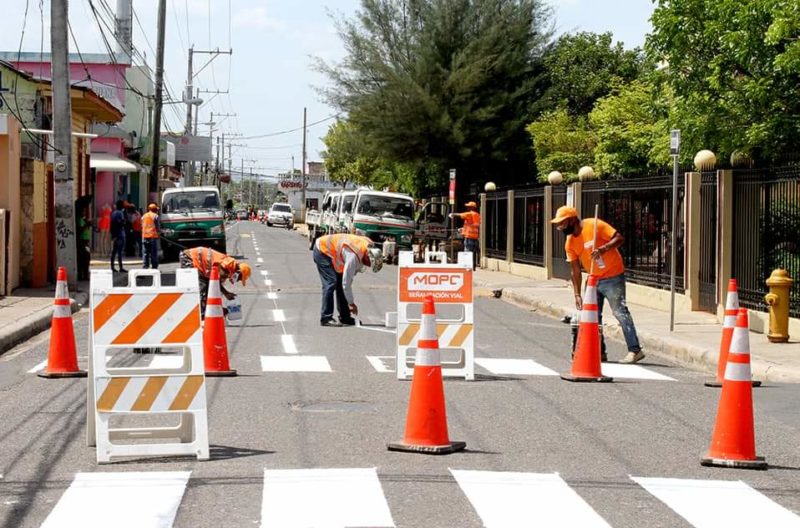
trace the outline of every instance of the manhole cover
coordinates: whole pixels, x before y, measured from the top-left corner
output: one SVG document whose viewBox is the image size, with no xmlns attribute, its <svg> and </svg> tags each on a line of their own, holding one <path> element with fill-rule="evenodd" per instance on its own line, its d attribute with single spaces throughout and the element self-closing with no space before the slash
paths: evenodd
<svg viewBox="0 0 800 528">
<path fill-rule="evenodd" d="M 377 407 L 373 404 L 368 402 L 354 401 L 331 401 L 327 402 L 298 402 L 290 403 L 290 408 L 295 411 L 314 412 L 337 412 L 360 413 L 370 413 L 377 412 Z"/>
</svg>

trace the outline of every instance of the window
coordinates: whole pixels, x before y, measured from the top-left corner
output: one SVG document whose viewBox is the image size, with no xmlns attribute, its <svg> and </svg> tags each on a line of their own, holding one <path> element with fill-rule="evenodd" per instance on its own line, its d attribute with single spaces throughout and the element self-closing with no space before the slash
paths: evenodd
<svg viewBox="0 0 800 528">
<path fill-rule="evenodd" d="M 209 211 L 216 211 L 221 209 L 218 193 L 206 191 L 191 191 L 189 192 L 183 192 L 171 193 L 166 196 L 162 205 L 162 211 L 166 213 L 173 212 L 190 212 L 194 210 Z"/>
<path fill-rule="evenodd" d="M 408 198 L 377 195 L 369 195 L 363 194 L 360 199 L 358 206 L 357 213 L 362 214 L 402 219 L 412 219 L 413 213 L 413 202 Z"/>
<path fill-rule="evenodd" d="M 343 198 L 343 208 L 342 212 L 346 214 L 351 213 L 353 208 L 353 204 L 355 199 L 355 195 L 348 195 Z"/>
<path fill-rule="evenodd" d="M 273 204 L 272 209 L 273 211 L 278 212 L 285 212 L 290 213 L 291 211 L 291 206 L 287 204 Z"/>
</svg>

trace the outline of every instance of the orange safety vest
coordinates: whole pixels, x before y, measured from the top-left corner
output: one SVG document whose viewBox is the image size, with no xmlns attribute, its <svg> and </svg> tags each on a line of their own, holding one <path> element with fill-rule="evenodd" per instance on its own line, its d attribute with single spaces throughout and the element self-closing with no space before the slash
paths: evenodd
<svg viewBox="0 0 800 528">
<path fill-rule="evenodd" d="M 343 249 L 346 247 L 352 251 L 362 260 L 367 255 L 370 242 L 368 238 L 361 236 L 343 233 L 341 234 L 326 235 L 318 239 L 318 246 L 320 251 L 331 258 L 334 268 L 337 273 L 343 273 L 344 269 L 344 262 Z"/>
<path fill-rule="evenodd" d="M 458 214 L 464 221 L 463 236 L 468 239 L 479 239 L 480 221 L 480 216 L 479 212 L 469 211 L 467 212 Z"/>
<path fill-rule="evenodd" d="M 198 270 L 204 277 L 210 277 L 212 267 L 216 265 L 221 269 L 225 269 L 230 276 L 236 269 L 236 260 L 225 254 L 209 248 L 201 247 L 196 247 L 185 251 L 190 256 L 194 268 Z"/>
<path fill-rule="evenodd" d="M 152 239 L 159 238 L 158 231 L 156 227 L 156 222 L 158 218 L 157 214 L 153 212 L 146 212 L 142 218 L 142 235 L 144 239 Z"/>
</svg>

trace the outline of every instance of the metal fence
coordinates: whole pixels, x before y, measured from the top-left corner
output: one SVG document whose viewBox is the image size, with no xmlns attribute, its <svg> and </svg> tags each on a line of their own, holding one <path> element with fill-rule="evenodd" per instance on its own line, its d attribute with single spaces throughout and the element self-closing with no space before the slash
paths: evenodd
<svg viewBox="0 0 800 528">
<path fill-rule="evenodd" d="M 552 237 L 552 256 L 553 275 L 558 278 L 569 280 L 571 276 L 571 266 L 566 260 L 566 253 L 565 249 L 566 235 L 561 231 L 554 229 Z M 552 207 L 554 216 L 559 207 L 566 205 L 567 201 L 567 187 L 559 185 L 552 188 Z"/>
<path fill-rule="evenodd" d="M 625 237 L 624 245 L 620 248 L 626 268 L 626 276 L 630 282 L 668 290 L 670 284 L 671 244 L 672 176 L 657 176 L 615 180 L 588 182 L 583 184 L 581 207 L 582 217 L 593 217 L 595 205 L 599 205 L 599 215 Z M 681 293 L 685 292 L 684 279 L 684 238 L 683 211 L 685 184 L 681 177 L 678 186 L 679 222 L 677 229 L 676 290 Z"/>
<path fill-rule="evenodd" d="M 717 172 L 703 172 L 701 176 L 700 195 L 700 232 L 699 279 L 699 309 L 715 313 L 717 308 L 717 227 L 718 212 L 717 191 Z"/>
<path fill-rule="evenodd" d="M 508 196 L 506 192 L 487 193 L 486 200 L 486 233 L 485 237 L 486 249 L 486 255 L 492 258 L 505 259 L 507 252 L 507 225 L 508 203 Z"/>
<path fill-rule="evenodd" d="M 733 275 L 738 281 L 740 305 L 751 309 L 764 310 L 766 306 L 763 297 L 768 289 L 765 282 L 774 268 L 785 268 L 796 281 L 792 290 L 790 300 L 790 313 L 792 317 L 800 317 L 800 283 L 797 279 L 800 275 L 800 165 L 782 168 L 734 170 L 733 245 Z"/>
<path fill-rule="evenodd" d="M 544 187 L 529 189 L 516 192 L 514 198 L 514 234 L 513 261 L 523 263 L 544 266 L 544 230 L 550 227 L 544 216 Z"/>
</svg>

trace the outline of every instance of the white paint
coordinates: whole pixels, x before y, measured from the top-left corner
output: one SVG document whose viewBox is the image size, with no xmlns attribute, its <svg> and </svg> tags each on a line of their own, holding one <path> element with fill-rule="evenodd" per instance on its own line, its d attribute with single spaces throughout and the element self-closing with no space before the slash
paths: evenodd
<svg viewBox="0 0 800 528">
<path fill-rule="evenodd" d="M 267 270 L 261 270 L 260 272 L 262 276 L 267 277 L 269 273 Z"/>
<path fill-rule="evenodd" d="M 800 528 L 800 517 L 766 497 L 743 482 L 739 481 L 705 480 L 630 477 L 637 483 L 672 509 L 696 528 L 752 528 L 758 526 L 773 528 Z"/>
<path fill-rule="evenodd" d="M 365 356 L 366 358 L 377 372 L 382 373 L 393 373 L 394 369 L 388 367 L 386 362 L 383 360 L 390 359 L 394 359 L 394 356 Z"/>
<path fill-rule="evenodd" d="M 148 368 L 175 369 L 180 368 L 183 364 L 183 355 L 156 355 L 154 354 Z"/>
<path fill-rule="evenodd" d="M 34 374 L 42 370 L 47 366 L 48 360 L 46 359 L 35 366 L 28 371 L 26 371 L 30 374 Z"/>
<path fill-rule="evenodd" d="M 391 528 L 395 526 L 375 468 L 355 469 L 337 469 L 265 470 L 261 520 L 261 526 L 265 528 L 274 527 L 286 528 L 305 527 L 347 527 L 363 526 Z"/>
<path fill-rule="evenodd" d="M 41 528 L 64 528 L 80 526 L 82 528 L 107 528 L 111 526 L 118 528 L 167 528 L 172 527 L 191 472 L 185 472 L 131 472 L 105 473 L 78 473 L 70 485 L 43 524 Z"/>
<path fill-rule="evenodd" d="M 332 372 L 332 370 L 326 356 L 260 356 L 261 364 L 263 372 Z"/>
<path fill-rule="evenodd" d="M 364 326 L 359 319 L 356 319 L 356 328 L 392 334 L 396 334 L 396 329 L 391 329 L 383 328 L 379 326 Z"/>
<path fill-rule="evenodd" d="M 259 257 L 256 259 L 258 263 L 263 263 L 263 258 Z"/>
<path fill-rule="evenodd" d="M 286 317 L 283 310 L 281 309 L 273 309 L 272 311 L 274 320 L 277 322 L 284 322 L 286 321 Z"/>
<path fill-rule="evenodd" d="M 278 297 L 276 292 L 268 292 L 266 295 L 267 299 L 273 300 L 277 300 L 278 298 Z"/>
<path fill-rule="evenodd" d="M 530 359 L 512 359 L 490 358 L 475 358 L 475 363 L 492 373 L 498 375 L 523 375 L 546 376 L 559 376 L 557 372 L 542 365 Z"/>
<path fill-rule="evenodd" d="M 606 363 L 602 363 L 602 375 L 624 379 L 640 379 L 664 381 L 676 381 L 675 379 L 659 373 L 634 364 Z"/>
<path fill-rule="evenodd" d="M 282 335 L 281 338 L 283 348 L 285 353 L 290 354 L 298 354 L 298 352 L 294 339 L 292 335 Z"/>
<path fill-rule="evenodd" d="M 609 524 L 601 517 L 556 473 L 539 474 L 535 473 L 477 471 L 456 470 L 450 469 L 451 472 L 487 528 L 498 528 L 528 526 L 556 526 L 590 528 L 599 527 L 610 528 Z"/>
<path fill-rule="evenodd" d="M 272 285 L 272 280 L 268 279 L 265 279 L 264 281 L 264 285 L 268 287 L 271 287 Z"/>
</svg>

